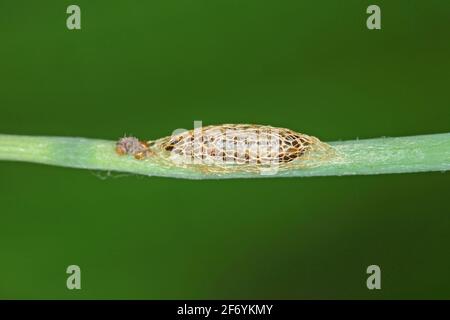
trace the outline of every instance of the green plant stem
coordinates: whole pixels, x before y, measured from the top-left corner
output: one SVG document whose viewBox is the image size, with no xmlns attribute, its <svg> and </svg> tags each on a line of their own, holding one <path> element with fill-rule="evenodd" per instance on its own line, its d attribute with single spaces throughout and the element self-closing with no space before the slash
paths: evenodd
<svg viewBox="0 0 450 320">
<path fill-rule="evenodd" d="M 214 179 L 237 178 L 324 176 L 341 175 L 360 175 L 436 171 L 446 171 L 450 169 L 450 133 L 428 135 L 333 142 L 329 143 L 341 156 L 337 159 L 331 159 L 313 167 L 280 171 L 274 175 L 262 175 L 258 173 L 241 172 L 225 173 L 206 173 L 187 168 L 165 165 L 154 161 L 150 158 L 146 160 L 137 160 L 130 156 L 118 156 L 115 152 L 115 141 L 80 138 L 34 136 L 0 135 L 0 160 L 35 162 L 44 164 L 86 169 L 125 172 L 150 176 L 159 176 L 192 179 Z"/>
</svg>

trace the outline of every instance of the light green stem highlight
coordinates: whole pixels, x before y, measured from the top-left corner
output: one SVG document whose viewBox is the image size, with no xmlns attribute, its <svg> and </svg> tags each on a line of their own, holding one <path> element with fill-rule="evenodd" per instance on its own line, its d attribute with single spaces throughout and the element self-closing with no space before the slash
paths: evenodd
<svg viewBox="0 0 450 320">
<path fill-rule="evenodd" d="M 150 158 L 146 160 L 137 160 L 130 156 L 118 156 L 115 152 L 115 141 L 80 138 L 34 136 L 0 135 L 0 160 L 22 161 L 77 168 L 125 172 L 150 176 L 157 176 L 196 179 L 256 178 L 265 177 L 287 177 L 349 175 L 360 175 L 415 172 L 436 171 L 446 171 L 450 169 L 450 133 L 404 137 L 358 140 L 328 143 L 340 154 L 339 159 L 331 159 L 317 166 L 305 168 L 280 171 L 274 175 L 264 175 L 248 172 L 206 173 L 191 169 L 162 164 L 154 161 Z"/>
</svg>

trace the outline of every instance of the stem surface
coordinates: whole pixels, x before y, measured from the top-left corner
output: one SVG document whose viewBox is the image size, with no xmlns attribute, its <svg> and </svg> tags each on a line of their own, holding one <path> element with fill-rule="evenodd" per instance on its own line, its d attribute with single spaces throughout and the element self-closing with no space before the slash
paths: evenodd
<svg viewBox="0 0 450 320">
<path fill-rule="evenodd" d="M 150 158 L 145 160 L 137 160 L 130 156 L 118 156 L 115 152 L 115 141 L 67 137 L 25 136 L 0 134 L 0 160 L 22 161 L 77 168 L 125 172 L 153 176 L 159 176 L 192 179 L 215 179 L 240 178 L 321 176 L 342 175 L 360 175 L 415 172 L 436 171 L 446 171 L 450 169 L 450 133 L 404 137 L 371 139 L 333 142 L 329 143 L 337 152 L 340 156 L 321 163 L 316 166 L 279 171 L 275 174 L 265 174 L 246 172 L 208 173 L 188 168 L 179 167 L 154 161 Z"/>
</svg>

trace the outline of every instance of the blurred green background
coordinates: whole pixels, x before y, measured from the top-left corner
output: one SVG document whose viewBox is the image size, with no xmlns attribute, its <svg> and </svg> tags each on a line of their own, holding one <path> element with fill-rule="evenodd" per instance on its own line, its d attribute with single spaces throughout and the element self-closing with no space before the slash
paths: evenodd
<svg viewBox="0 0 450 320">
<path fill-rule="evenodd" d="M 150 139 L 168 135 L 176 128 L 192 128 L 194 120 L 202 120 L 204 125 L 226 123 L 258 123 L 286 127 L 317 136 L 325 141 L 449 132 L 450 33 L 450 2 L 443 0 L 427 1 L 286 1 L 237 0 L 73 1 L 0 1 L 0 133 L 36 135 L 79 136 L 114 140 L 126 133 Z M 70 299 L 109 298 L 142 299 L 284 298 L 288 299 L 319 298 L 450 298 L 450 226 L 449 173 L 432 173 L 370 176 L 214 181 L 191 181 L 118 175 L 25 163 L 0 162 L 0 298 L 57 298 Z M 376 3 L 382 8 L 382 30 L 369 31 L 366 27 L 366 6 Z M 82 30 L 70 32 L 66 27 L 66 7 L 72 3 L 81 6 Z M 366 268 L 375 263 L 382 269 L 382 291 L 369 291 L 366 287 Z M 66 266 L 78 264 L 82 271 L 82 290 L 66 289 Z"/>
</svg>

